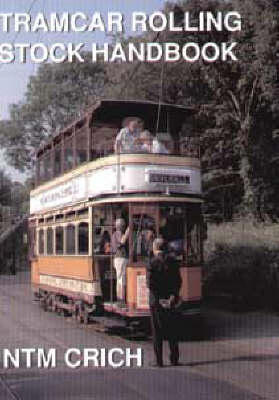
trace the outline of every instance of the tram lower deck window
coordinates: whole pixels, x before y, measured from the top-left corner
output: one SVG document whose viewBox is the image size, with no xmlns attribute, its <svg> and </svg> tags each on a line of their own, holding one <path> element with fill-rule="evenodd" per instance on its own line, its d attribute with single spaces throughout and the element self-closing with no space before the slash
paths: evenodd
<svg viewBox="0 0 279 400">
<path fill-rule="evenodd" d="M 78 225 L 78 252 L 80 255 L 84 255 L 88 254 L 89 246 L 89 227 L 88 223 L 84 222 L 83 222 Z"/>
<path fill-rule="evenodd" d="M 171 205 L 160 206 L 160 221 L 159 234 L 167 241 L 169 250 L 177 259 L 185 260 L 188 265 L 194 265 L 201 262 L 201 247 L 200 240 L 201 242 L 200 229 L 200 209 L 199 205 L 189 204 L 185 206 Z"/>
<path fill-rule="evenodd" d="M 56 254 L 60 255 L 63 254 L 64 250 L 64 231 L 63 227 L 56 227 Z"/>
<path fill-rule="evenodd" d="M 49 227 L 47 230 L 47 253 L 48 255 L 52 255 L 53 253 L 53 229 Z"/>
<path fill-rule="evenodd" d="M 132 208 L 132 238 L 131 236 L 133 255 L 133 261 L 140 261 L 141 259 L 146 260 L 150 256 L 152 256 L 152 245 L 156 235 L 155 206 L 145 206 L 143 207 L 137 206 Z"/>
<path fill-rule="evenodd" d="M 94 227 L 93 232 L 93 253 L 99 255 L 107 255 L 119 253 L 119 248 L 127 257 L 129 253 L 129 217 L 128 204 L 115 204 L 113 205 L 109 205 L 94 207 L 93 214 Z"/>
<path fill-rule="evenodd" d="M 39 254 L 44 254 L 44 230 L 42 229 L 40 229 L 38 235 L 38 248 Z"/>
<path fill-rule="evenodd" d="M 74 255 L 76 253 L 75 244 L 75 225 L 68 225 L 66 228 L 66 254 L 70 255 Z"/>
</svg>

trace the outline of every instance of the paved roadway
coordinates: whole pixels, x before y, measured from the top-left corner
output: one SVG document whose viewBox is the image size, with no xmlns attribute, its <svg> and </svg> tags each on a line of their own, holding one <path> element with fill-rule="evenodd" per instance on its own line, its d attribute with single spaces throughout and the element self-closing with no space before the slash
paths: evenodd
<svg viewBox="0 0 279 400">
<path fill-rule="evenodd" d="M 181 366 L 171 367 L 167 365 L 161 369 L 153 368 L 149 364 L 153 358 L 150 340 L 133 341 L 114 335 L 109 335 L 96 331 L 97 324 L 92 324 L 87 327 L 79 325 L 70 318 L 66 318 L 50 313 L 44 313 L 32 299 L 29 282 L 29 274 L 20 272 L 16 277 L 0 275 L 0 355 L 4 349 L 24 348 L 55 348 L 58 354 L 56 368 L 50 369 L 38 369 L 35 361 L 31 370 L 23 364 L 18 368 L 4 369 L 0 356 L 0 400 L 54 400 L 58 399 L 81 400 L 150 400 L 180 399 L 199 400 L 254 400 L 263 399 L 278 400 L 279 391 L 279 316 L 258 313 L 234 314 L 206 310 L 207 323 L 210 327 L 211 335 L 201 341 L 187 340 L 181 344 Z M 130 348 L 134 349 L 141 347 L 144 353 L 144 366 L 140 368 L 122 368 L 96 367 L 72 369 L 66 367 L 63 359 L 64 353 L 69 347 L 80 348 Z"/>
</svg>

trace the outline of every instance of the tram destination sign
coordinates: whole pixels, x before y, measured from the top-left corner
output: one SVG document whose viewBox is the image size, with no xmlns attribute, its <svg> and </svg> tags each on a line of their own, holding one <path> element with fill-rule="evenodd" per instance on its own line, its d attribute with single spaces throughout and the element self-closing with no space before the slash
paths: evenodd
<svg viewBox="0 0 279 400">
<path fill-rule="evenodd" d="M 181 185 L 189 185 L 190 183 L 190 177 L 189 175 L 181 174 L 172 174 L 157 172 L 158 171 L 154 172 L 149 172 L 149 182 L 152 183 L 170 184 Z"/>
</svg>

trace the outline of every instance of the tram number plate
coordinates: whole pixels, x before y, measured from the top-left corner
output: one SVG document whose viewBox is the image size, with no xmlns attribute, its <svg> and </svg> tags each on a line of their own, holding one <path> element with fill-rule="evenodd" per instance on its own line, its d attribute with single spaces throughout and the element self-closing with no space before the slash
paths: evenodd
<svg viewBox="0 0 279 400">
<path fill-rule="evenodd" d="M 164 174 L 154 173 L 150 173 L 149 176 L 149 182 L 152 183 L 174 184 L 190 184 L 190 176 L 186 175 L 180 175 Z"/>
</svg>

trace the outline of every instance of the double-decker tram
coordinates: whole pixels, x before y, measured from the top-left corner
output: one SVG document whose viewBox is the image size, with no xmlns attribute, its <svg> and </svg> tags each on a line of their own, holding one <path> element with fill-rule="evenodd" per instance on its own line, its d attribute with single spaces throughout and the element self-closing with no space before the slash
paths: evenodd
<svg viewBox="0 0 279 400">
<path fill-rule="evenodd" d="M 180 296 L 182 300 L 179 311 L 183 315 L 199 314 L 201 298 L 202 243 L 201 232 L 201 177 L 199 153 L 199 146 L 194 135 L 192 120 L 194 109 L 187 107 L 140 101 L 101 100 L 80 118 L 60 132 L 38 150 L 36 166 L 36 187 L 31 193 L 29 227 L 32 286 L 35 295 L 45 310 L 64 311 L 86 324 L 90 317 L 102 313 L 117 314 L 127 321 L 142 320 L 149 315 L 148 292 L 146 281 L 146 267 L 152 252 L 152 242 L 157 237 L 163 237 L 168 244 L 168 249 L 179 262 L 182 281 Z"/>
</svg>

